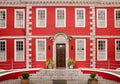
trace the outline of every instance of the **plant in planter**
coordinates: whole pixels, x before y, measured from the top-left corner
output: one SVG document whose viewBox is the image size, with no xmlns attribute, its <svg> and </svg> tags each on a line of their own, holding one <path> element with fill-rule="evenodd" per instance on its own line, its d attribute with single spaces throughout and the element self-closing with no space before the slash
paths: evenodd
<svg viewBox="0 0 120 84">
<path fill-rule="evenodd" d="M 69 58 L 68 61 L 68 67 L 71 69 L 73 69 L 75 62 L 73 59 Z"/>
<path fill-rule="evenodd" d="M 23 72 L 22 74 L 21 83 L 24 84 L 29 84 L 29 73 L 27 72 Z"/>
<path fill-rule="evenodd" d="M 88 79 L 88 84 L 98 84 L 98 79 L 94 77 L 96 77 L 96 72 L 91 72 L 90 77 L 90 79 Z"/>
<path fill-rule="evenodd" d="M 50 60 L 46 60 L 48 61 L 46 62 L 47 68 L 52 69 L 55 67 L 55 63 L 52 59 L 48 59 Z"/>
</svg>

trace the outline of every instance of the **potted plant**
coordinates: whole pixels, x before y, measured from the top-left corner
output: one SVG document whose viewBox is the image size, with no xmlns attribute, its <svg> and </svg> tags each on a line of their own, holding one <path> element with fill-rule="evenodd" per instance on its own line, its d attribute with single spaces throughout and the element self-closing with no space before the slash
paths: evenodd
<svg viewBox="0 0 120 84">
<path fill-rule="evenodd" d="M 96 77 L 96 72 L 91 72 L 90 77 L 90 79 L 88 79 L 88 84 L 98 84 L 98 79 L 94 77 Z"/>
<path fill-rule="evenodd" d="M 21 83 L 24 84 L 29 84 L 29 73 L 27 72 L 23 72 L 22 74 Z"/>
<path fill-rule="evenodd" d="M 73 67 L 75 63 L 75 61 L 73 59 L 69 58 L 68 61 L 68 67 L 71 69 L 73 69 Z"/>
<path fill-rule="evenodd" d="M 55 67 L 55 63 L 52 59 L 48 59 L 50 60 L 46 60 L 48 61 L 46 62 L 47 68 L 52 69 Z"/>
</svg>

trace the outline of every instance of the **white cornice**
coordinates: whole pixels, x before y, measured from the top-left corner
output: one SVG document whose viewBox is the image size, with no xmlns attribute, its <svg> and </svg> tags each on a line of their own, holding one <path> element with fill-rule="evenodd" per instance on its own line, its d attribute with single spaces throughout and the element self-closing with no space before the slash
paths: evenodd
<svg viewBox="0 0 120 84">
<path fill-rule="evenodd" d="M 102 36 L 94 36 L 97 38 L 120 38 L 120 36 L 115 36 L 109 35 L 111 36 L 107 35 L 109 36 L 104 36 L 100 35 Z"/>
<path fill-rule="evenodd" d="M 5 39 L 6 38 L 10 39 L 15 38 L 26 38 L 26 36 L 0 36 L 0 39 Z M 100 35 L 102 36 L 96 35 L 95 38 L 120 38 L 120 36 L 114 36 L 110 35 L 104 36 Z M 90 38 L 90 35 L 68 35 L 71 36 L 73 38 Z M 49 38 L 55 35 L 49 35 L 47 36 L 29 36 L 32 38 Z"/>
<path fill-rule="evenodd" d="M 6 38 L 10 39 L 15 38 L 26 38 L 26 36 L 0 36 L 0 39 L 5 39 Z"/>
<path fill-rule="evenodd" d="M 37 6 L 120 6 L 120 0 L 0 0 L 0 6 L 24 6 L 28 5 Z"/>
</svg>

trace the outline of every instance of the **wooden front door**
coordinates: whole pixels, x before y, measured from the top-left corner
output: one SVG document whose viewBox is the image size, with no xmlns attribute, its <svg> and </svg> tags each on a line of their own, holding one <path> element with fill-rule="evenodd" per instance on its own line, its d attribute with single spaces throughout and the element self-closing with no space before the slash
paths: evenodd
<svg viewBox="0 0 120 84">
<path fill-rule="evenodd" d="M 65 44 L 56 44 L 56 66 L 57 68 L 61 68 L 66 66 L 66 55 L 65 57 L 66 52 L 65 48 Z"/>
</svg>

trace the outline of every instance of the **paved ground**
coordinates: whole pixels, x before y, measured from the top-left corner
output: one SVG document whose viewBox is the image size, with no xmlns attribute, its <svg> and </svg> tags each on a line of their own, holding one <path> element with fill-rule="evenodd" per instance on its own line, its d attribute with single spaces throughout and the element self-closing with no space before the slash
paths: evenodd
<svg viewBox="0 0 120 84">
<path fill-rule="evenodd" d="M 81 80 L 74 80 L 76 81 L 70 80 L 67 81 L 63 79 L 59 80 L 58 79 L 56 80 L 51 80 L 53 81 L 47 80 L 49 81 L 43 80 L 42 81 L 41 76 L 45 74 L 45 79 L 46 78 L 48 78 L 46 75 L 49 75 L 51 77 L 48 72 L 47 74 L 46 72 L 40 76 L 39 74 L 41 74 L 41 71 L 36 74 L 38 75 L 34 74 L 32 75 L 34 76 L 30 76 L 34 78 L 35 79 L 29 80 L 31 81 L 30 84 L 41 84 L 39 83 L 44 84 L 87 84 L 87 82 L 88 78 L 86 78 L 90 76 L 88 75 L 81 75 L 84 77 L 79 79 Z M 0 82 L 0 84 L 21 84 L 21 83 L 20 79 L 14 79 L 16 80 L 11 80 Z M 99 84 L 120 84 L 120 83 L 115 81 L 107 80 L 100 78 L 98 78 L 102 81 L 99 81 Z M 105 70 L 106 69 L 100 71 L 106 71 L 114 73 L 120 75 L 120 70 L 111 70 L 113 69 Z M 0 74 L 13 71 L 16 71 L 16 69 L 14 70 L 0 70 Z M 52 71 L 51 73 L 53 73 Z M 62 75 L 61 73 L 60 75 Z M 39 80 L 38 78 L 39 76 Z"/>
<path fill-rule="evenodd" d="M 67 81 L 65 80 L 53 80 L 53 84 L 67 84 Z"/>
</svg>

